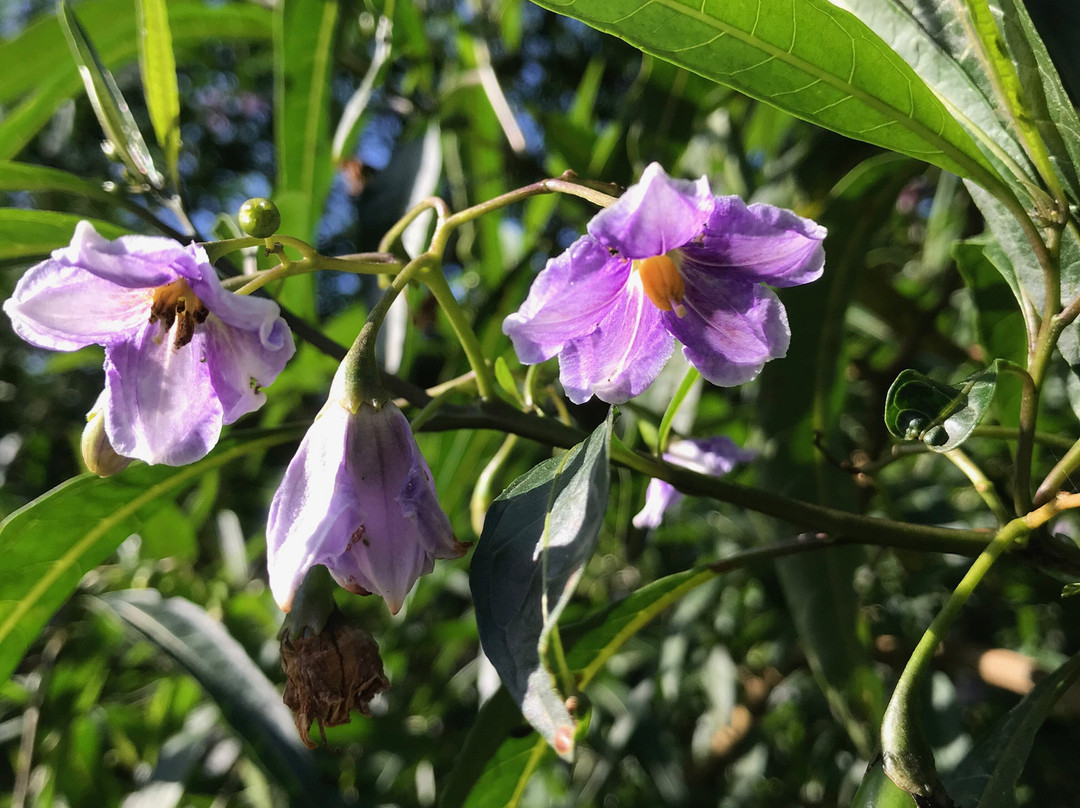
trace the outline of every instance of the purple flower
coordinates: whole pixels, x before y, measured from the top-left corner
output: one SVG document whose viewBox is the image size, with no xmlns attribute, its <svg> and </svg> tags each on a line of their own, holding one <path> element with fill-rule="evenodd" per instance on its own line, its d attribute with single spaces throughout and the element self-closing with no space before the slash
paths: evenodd
<svg viewBox="0 0 1080 808">
<path fill-rule="evenodd" d="M 27 271 L 4 306 L 18 336 L 38 347 L 68 352 L 94 343 L 105 347 L 105 389 L 96 406 L 104 412 L 107 441 L 120 456 L 179 466 L 202 458 L 216 444 L 223 426 L 260 407 L 266 398 L 261 388 L 271 383 L 295 351 L 291 334 L 273 301 L 236 295 L 224 290 L 202 247 L 159 237 L 126 236 L 110 241 L 100 236 L 88 222 L 79 222 L 70 245 Z"/>
<path fill-rule="evenodd" d="M 523 364 L 534 364 L 559 355 L 561 383 L 572 401 L 582 403 L 594 395 L 609 403 L 622 403 L 650 386 L 670 356 L 674 339 L 681 341 L 686 359 L 710 382 L 730 387 L 753 379 L 768 360 L 786 355 L 790 333 L 783 304 L 765 284 L 784 288 L 818 279 L 824 265 L 824 228 L 787 210 L 763 204 L 745 205 L 737 196 L 713 197 L 705 176 L 695 182 L 670 179 L 656 162 L 646 169 L 640 181 L 589 222 L 588 232 L 541 271 L 519 311 L 507 317 L 503 326 Z"/>
<path fill-rule="evenodd" d="M 378 409 L 365 401 L 354 414 L 346 407 L 338 393 L 334 392 L 308 431 L 289 466 L 271 504 L 267 530 L 268 564 L 271 591 L 281 608 L 288 612 L 300 583 L 311 566 L 323 563 L 341 586 L 356 594 L 379 594 L 396 614 L 417 578 L 432 571 L 435 558 L 459 558 L 467 549 L 455 539 L 449 520 L 440 507 L 429 468 L 420 453 L 403 413 L 391 402 Z"/>
<path fill-rule="evenodd" d="M 663 455 L 663 460 L 709 475 L 720 476 L 731 471 L 737 463 L 750 461 L 756 456 L 756 452 L 739 447 L 728 437 L 716 437 L 707 439 L 674 440 Z M 636 528 L 654 528 L 658 527 L 667 508 L 678 502 L 683 496 L 670 483 L 657 479 L 651 479 L 647 488 L 645 506 L 632 520 Z"/>
</svg>

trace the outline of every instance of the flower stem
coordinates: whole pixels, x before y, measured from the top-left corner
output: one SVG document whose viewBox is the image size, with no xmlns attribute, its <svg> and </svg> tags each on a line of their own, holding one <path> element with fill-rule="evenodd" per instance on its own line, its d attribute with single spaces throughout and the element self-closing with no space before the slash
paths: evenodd
<svg viewBox="0 0 1080 808">
<path fill-rule="evenodd" d="M 249 294 L 273 281 L 323 270 L 329 270 L 361 274 L 394 274 L 400 271 L 402 267 L 400 260 L 388 253 L 377 252 L 357 254 L 348 258 L 336 258 L 315 254 L 262 271 L 255 275 L 243 275 L 227 279 L 222 283 L 228 288 L 234 285 L 239 285 L 235 293 L 244 295 Z"/>
<path fill-rule="evenodd" d="M 691 365 L 683 378 L 664 414 L 660 423 L 656 445 L 656 455 L 660 457 L 667 446 L 669 436 L 674 419 L 684 400 L 700 377 L 700 372 Z"/>
</svg>

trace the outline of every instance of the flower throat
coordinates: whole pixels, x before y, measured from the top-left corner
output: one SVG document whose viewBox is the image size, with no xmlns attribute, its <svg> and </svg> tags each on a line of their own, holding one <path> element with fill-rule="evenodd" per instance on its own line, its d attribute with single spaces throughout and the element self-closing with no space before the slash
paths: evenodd
<svg viewBox="0 0 1080 808">
<path fill-rule="evenodd" d="M 160 287 L 155 290 L 151 306 L 149 322 L 154 323 L 161 321 L 163 325 L 163 333 L 171 330 L 175 322 L 177 327 L 173 343 L 173 348 L 178 349 L 190 343 L 194 335 L 196 325 L 205 322 L 210 312 L 194 292 L 185 279 L 180 278 L 167 285 Z"/>
<path fill-rule="evenodd" d="M 634 261 L 634 267 L 638 271 L 644 292 L 653 304 L 662 311 L 674 311 L 679 318 L 685 316 L 686 310 L 682 303 L 685 292 L 684 282 L 675 261 L 669 255 L 660 255 Z"/>
</svg>

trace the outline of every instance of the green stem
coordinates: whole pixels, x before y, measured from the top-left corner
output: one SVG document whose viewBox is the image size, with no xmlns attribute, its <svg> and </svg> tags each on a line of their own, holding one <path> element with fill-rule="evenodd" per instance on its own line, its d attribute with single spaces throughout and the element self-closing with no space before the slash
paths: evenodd
<svg viewBox="0 0 1080 808">
<path fill-rule="evenodd" d="M 518 435 L 510 434 L 504 440 L 500 447 L 481 472 L 477 479 L 470 501 L 470 519 L 473 530 L 476 535 L 481 535 L 487 511 L 496 495 L 497 484 L 500 473 L 509 459 L 519 440 Z"/>
<path fill-rule="evenodd" d="M 344 258 L 336 258 L 315 254 L 296 261 L 287 262 L 271 269 L 262 271 L 254 275 L 243 275 L 227 279 L 222 283 L 227 289 L 237 285 L 236 293 L 245 295 L 253 292 L 271 282 L 282 279 L 323 270 L 341 271 L 356 274 L 395 274 L 401 270 L 402 264 L 396 257 L 388 253 L 366 253 Z"/>
<path fill-rule="evenodd" d="M 562 686 L 562 695 L 567 698 L 576 695 L 579 689 L 574 676 L 568 665 L 558 625 L 553 625 L 549 634 L 551 651 L 554 657 Z"/>
<path fill-rule="evenodd" d="M 344 404 L 354 413 L 365 401 L 380 407 L 388 397 L 383 387 L 375 357 L 376 339 L 384 319 L 394 301 L 407 284 L 432 264 L 435 260 L 428 252 L 407 264 L 397 275 L 369 313 L 363 326 L 342 362 L 342 369 L 345 381 Z"/>
<path fill-rule="evenodd" d="M 485 356 L 477 338 L 471 327 L 462 307 L 453 294 L 441 270 L 433 266 L 419 277 L 428 287 L 446 316 L 465 353 L 471 367 L 475 374 L 478 392 L 482 400 L 488 400 L 496 396 L 496 382 L 493 371 Z"/>
<path fill-rule="evenodd" d="M 1080 441 L 1077 441 L 1067 450 L 1065 454 L 1050 471 L 1037 489 L 1034 499 L 1034 506 L 1040 506 L 1050 501 L 1068 480 L 1073 472 L 1080 468 Z"/>
<path fill-rule="evenodd" d="M 450 214 L 448 206 L 440 197 L 427 197 L 412 208 L 386 232 L 380 242 L 378 249 L 382 252 L 389 252 L 394 244 L 401 236 L 411 223 L 425 211 L 431 209 L 435 210 L 437 215 L 436 229 L 440 228 Z"/>
<path fill-rule="evenodd" d="M 333 595 L 336 586 L 327 568 L 321 564 L 310 567 L 294 596 L 293 602 L 278 634 L 278 639 L 286 643 L 294 638 L 310 637 L 320 634 L 336 606 Z"/>
<path fill-rule="evenodd" d="M 700 377 L 700 372 L 690 365 L 663 416 L 659 427 L 656 448 L 656 453 L 659 457 L 667 447 L 669 435 L 676 415 L 684 400 Z"/>
<path fill-rule="evenodd" d="M 882 748 L 885 770 L 893 782 L 910 793 L 928 797 L 941 789 L 929 747 L 921 736 L 917 713 L 919 689 L 928 671 L 935 651 L 962 608 L 995 561 L 1014 543 L 1027 537 L 1032 531 L 1065 509 L 1080 506 L 1080 494 L 1062 497 L 1025 516 L 1014 519 L 1001 528 L 986 548 L 975 560 L 920 640 L 899 679 L 884 716 L 882 730 Z"/>
<path fill-rule="evenodd" d="M 991 511 L 1001 527 L 1009 521 L 1010 516 L 999 499 L 992 483 L 985 475 L 979 466 L 971 460 L 969 456 L 957 447 L 943 454 L 966 475 L 981 498 Z"/>
</svg>

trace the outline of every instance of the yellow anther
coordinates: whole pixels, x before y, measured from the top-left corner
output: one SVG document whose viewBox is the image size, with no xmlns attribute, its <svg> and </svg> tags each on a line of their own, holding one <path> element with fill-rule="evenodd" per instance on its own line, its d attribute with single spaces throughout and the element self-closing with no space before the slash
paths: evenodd
<svg viewBox="0 0 1080 808">
<path fill-rule="evenodd" d="M 656 307 L 664 311 L 674 311 L 679 318 L 685 316 L 685 308 L 681 305 L 685 292 L 684 282 L 675 261 L 667 255 L 658 255 L 635 262 L 645 294 Z"/>
</svg>

